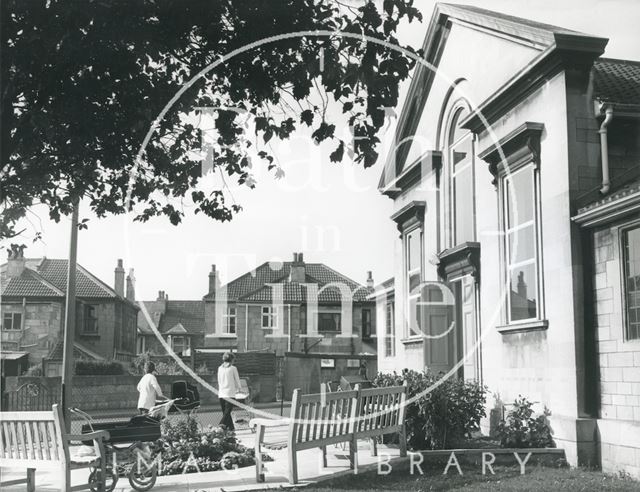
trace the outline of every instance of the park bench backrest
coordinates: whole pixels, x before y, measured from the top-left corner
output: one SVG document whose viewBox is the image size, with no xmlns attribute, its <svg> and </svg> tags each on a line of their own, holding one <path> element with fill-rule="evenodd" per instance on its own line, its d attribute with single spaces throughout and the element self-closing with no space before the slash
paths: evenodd
<svg viewBox="0 0 640 492">
<path fill-rule="evenodd" d="M 63 446 L 62 431 L 62 416 L 57 405 L 54 405 L 53 411 L 13 412 L 1 412 L 0 417 L 0 466 L 23 466 L 27 468 L 36 468 L 47 462 L 53 466 L 65 462 L 67 452 Z"/>
<path fill-rule="evenodd" d="M 296 389 L 293 394 L 291 412 L 292 422 L 289 431 L 289 444 L 297 448 L 301 445 L 315 443 L 316 448 L 322 443 L 329 444 L 347 440 L 353 429 L 353 419 L 355 415 L 357 390 L 331 393 L 301 395 L 300 391 Z"/>
<path fill-rule="evenodd" d="M 358 393 L 357 417 L 354 423 L 354 432 L 361 435 L 365 433 L 373 436 L 378 431 L 382 431 L 403 425 L 404 405 L 406 390 L 406 386 L 394 386 L 392 387 L 377 387 L 359 390 Z"/>
</svg>

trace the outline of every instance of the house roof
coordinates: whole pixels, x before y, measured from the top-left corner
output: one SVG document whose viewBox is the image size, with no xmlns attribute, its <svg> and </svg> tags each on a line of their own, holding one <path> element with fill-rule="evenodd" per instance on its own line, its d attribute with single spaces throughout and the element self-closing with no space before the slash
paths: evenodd
<svg viewBox="0 0 640 492">
<path fill-rule="evenodd" d="M 288 303 L 306 303 L 307 288 L 301 284 L 290 280 L 291 268 L 294 262 L 265 262 L 252 271 L 248 272 L 227 284 L 227 301 L 234 302 L 242 301 L 249 302 L 271 302 L 273 289 L 267 284 L 274 283 L 283 284 L 283 302 Z M 325 303 L 338 303 L 342 299 L 338 288 L 328 284 L 345 285 L 352 294 L 354 302 L 364 302 L 372 290 L 356 282 L 342 274 L 321 263 L 305 263 L 305 283 L 318 285 L 319 290 L 327 286 L 318 296 L 318 302 Z M 204 299 L 213 299 L 213 293 L 209 293 Z"/>
<path fill-rule="evenodd" d="M 595 61 L 593 69 L 594 83 L 594 97 L 603 102 L 638 105 L 640 106 L 640 61 L 621 60 L 606 58 L 601 58 Z"/>
<path fill-rule="evenodd" d="M 7 262 L 0 267 L 2 274 L 2 295 L 20 297 L 65 297 L 66 291 L 68 264 L 68 259 L 50 259 L 46 258 L 38 259 L 31 258 L 26 260 L 24 269 L 20 276 L 10 278 L 6 277 Z M 115 292 L 112 288 L 78 264 L 76 272 L 76 296 L 82 298 L 97 298 L 126 300 Z"/>
<path fill-rule="evenodd" d="M 160 316 L 157 328 L 160 333 L 173 334 L 181 334 L 200 335 L 205 332 L 204 302 L 201 300 L 166 300 L 166 307 L 163 314 Z M 139 304 L 144 306 L 152 320 L 154 319 L 154 313 L 162 312 L 162 305 L 163 301 L 139 301 Z M 152 335 L 153 331 L 141 309 L 138 315 L 138 329 L 140 333 L 145 334 Z"/>
</svg>

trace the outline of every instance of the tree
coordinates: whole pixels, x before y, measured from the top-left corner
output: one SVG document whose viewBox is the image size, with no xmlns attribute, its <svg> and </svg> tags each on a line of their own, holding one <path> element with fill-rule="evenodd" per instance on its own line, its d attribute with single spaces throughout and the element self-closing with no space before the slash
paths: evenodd
<svg viewBox="0 0 640 492">
<path fill-rule="evenodd" d="M 16 223 L 33 204 L 46 203 L 52 220 L 69 213 L 75 200 L 83 198 L 97 216 L 134 212 L 137 221 L 164 214 L 176 225 L 186 213 L 177 202 L 190 200 L 193 212 L 228 221 L 240 207 L 227 202 L 223 185 L 206 192 L 199 188 L 202 161 L 192 150 L 200 148 L 201 130 L 193 123 L 194 107 L 240 108 L 236 111 L 221 109 L 213 111 L 215 170 L 251 188 L 251 153 L 261 144 L 258 156 L 269 169 L 277 168 L 267 143 L 273 138 L 285 139 L 302 127 L 311 129 L 313 140 L 335 144 L 330 160 L 341 161 L 347 149 L 354 161 L 370 167 L 377 159 L 378 134 L 384 123 L 384 108 L 397 106 L 399 82 L 407 78 L 416 61 L 385 45 L 339 35 L 292 37 L 254 47 L 221 64 L 188 88 L 158 123 L 141 159 L 135 159 L 147 132 L 170 99 L 196 74 L 225 55 L 259 40 L 298 31 L 339 31 L 356 34 L 398 45 L 396 31 L 401 20 L 422 19 L 412 0 L 384 0 L 381 10 L 371 1 L 342 3 L 329 0 L 86 0 L 5 0 L 2 4 L 1 118 L 2 128 L 1 169 L 2 184 L 0 238 L 17 236 Z M 349 124 L 356 138 L 352 145 L 338 138 L 335 126 Z M 341 104 L 342 114 L 334 119 L 326 109 L 332 104 Z"/>
</svg>

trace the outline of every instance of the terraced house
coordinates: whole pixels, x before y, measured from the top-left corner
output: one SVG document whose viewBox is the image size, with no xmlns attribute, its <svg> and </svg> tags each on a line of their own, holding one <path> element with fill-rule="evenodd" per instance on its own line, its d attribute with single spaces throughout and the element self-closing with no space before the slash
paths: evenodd
<svg viewBox="0 0 640 492">
<path fill-rule="evenodd" d="M 416 68 L 398 123 L 396 146 L 388 157 L 379 190 L 394 201 L 393 219 L 401 234 L 396 246 L 394 281 L 381 286 L 377 300 L 380 326 L 384 323 L 385 340 L 380 339 L 379 366 L 382 370 L 425 369 L 484 382 L 492 392 L 488 410 L 497 414 L 520 394 L 550 409 L 554 438 L 572 463 L 601 464 L 607 472 L 621 468 L 640 477 L 640 297 L 640 62 L 603 58 L 608 39 L 468 6 L 437 4 L 422 48 L 429 65 Z"/>
<path fill-rule="evenodd" d="M 55 366 L 61 363 L 68 261 L 63 259 L 36 258 L 25 258 L 21 249 L 11 250 L 9 260 L 0 267 L 2 295 L 1 308 L 2 327 L 1 332 L 3 351 L 28 354 L 29 363 L 33 365 L 45 359 L 51 362 L 51 370 L 48 375 L 57 375 Z M 77 313 L 75 341 L 75 352 L 81 358 L 130 360 L 135 354 L 137 305 L 133 302 L 134 296 L 132 276 L 127 277 L 127 288 L 125 293 L 125 271 L 119 259 L 113 289 L 79 264 L 76 277 Z"/>
<path fill-rule="evenodd" d="M 206 327 L 205 346 L 211 348 L 231 348 L 240 351 L 270 350 L 281 356 L 288 352 L 339 354 L 375 354 L 375 303 L 368 299 L 373 287 L 371 276 L 367 286 L 362 285 L 321 263 L 306 263 L 302 253 L 294 253 L 293 261 L 283 262 L 266 262 L 225 285 L 217 288 L 217 275 L 214 267 L 210 275 L 209 292 L 204 298 Z M 343 309 L 343 299 L 346 303 L 347 292 L 351 299 L 350 310 Z"/>
</svg>

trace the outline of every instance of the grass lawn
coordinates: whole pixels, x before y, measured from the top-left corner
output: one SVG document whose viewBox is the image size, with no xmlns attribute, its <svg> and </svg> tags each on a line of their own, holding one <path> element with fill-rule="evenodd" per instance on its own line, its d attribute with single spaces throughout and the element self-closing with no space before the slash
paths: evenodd
<svg viewBox="0 0 640 492">
<path fill-rule="evenodd" d="M 462 466 L 463 476 L 459 475 L 453 466 L 447 476 L 442 475 L 442 469 L 425 470 L 425 475 L 410 475 L 408 471 L 395 471 L 383 477 L 371 472 L 355 476 L 350 475 L 313 486 L 301 488 L 303 492 L 321 492 L 349 490 L 434 491 L 454 490 L 459 491 L 529 491 L 533 492 L 552 491 L 569 491 L 573 492 L 588 491 L 640 491 L 640 482 L 604 474 L 600 472 L 581 469 L 535 467 L 528 468 L 524 476 L 519 474 L 519 469 L 515 467 L 494 467 L 495 475 L 482 475 L 480 470 L 467 470 Z"/>
</svg>

